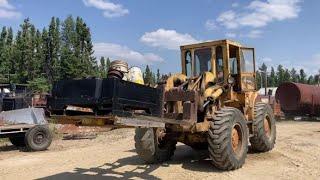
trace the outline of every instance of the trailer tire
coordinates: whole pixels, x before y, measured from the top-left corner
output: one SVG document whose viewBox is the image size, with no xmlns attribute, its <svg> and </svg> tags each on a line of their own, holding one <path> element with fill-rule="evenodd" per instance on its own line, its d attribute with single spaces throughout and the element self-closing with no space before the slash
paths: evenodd
<svg viewBox="0 0 320 180">
<path fill-rule="evenodd" d="M 225 107 L 215 113 L 210 123 L 210 127 L 208 131 L 208 146 L 209 156 L 211 157 L 212 163 L 215 167 L 221 170 L 234 170 L 242 167 L 245 161 L 247 155 L 248 145 L 248 128 L 246 124 L 246 121 L 243 115 L 238 109 L 229 107 Z"/>
<path fill-rule="evenodd" d="M 10 137 L 9 139 L 12 144 L 17 147 L 25 147 L 26 146 L 24 138 L 24 136 L 19 136 L 17 137 Z"/>
<path fill-rule="evenodd" d="M 174 140 L 167 139 L 164 137 L 158 144 L 158 139 L 156 131 L 158 129 L 154 128 L 136 128 L 135 133 L 135 145 L 136 151 L 140 158 L 142 158 L 145 162 L 149 164 L 160 163 L 169 160 L 173 155 L 176 148 L 176 143 L 178 143 Z"/>
<path fill-rule="evenodd" d="M 26 146 L 28 151 L 42 151 L 47 149 L 51 144 L 52 140 L 52 136 L 47 126 L 39 125 L 40 126 L 36 126 L 30 129 L 26 132 L 25 139 Z"/>
<path fill-rule="evenodd" d="M 268 104 L 262 103 L 258 103 L 255 105 L 254 114 L 254 118 L 252 127 L 253 129 L 253 137 L 250 138 L 251 147 L 253 151 L 260 152 L 266 152 L 272 150 L 274 147 L 275 142 L 276 138 L 276 124 L 274 116 L 271 108 Z"/>
</svg>

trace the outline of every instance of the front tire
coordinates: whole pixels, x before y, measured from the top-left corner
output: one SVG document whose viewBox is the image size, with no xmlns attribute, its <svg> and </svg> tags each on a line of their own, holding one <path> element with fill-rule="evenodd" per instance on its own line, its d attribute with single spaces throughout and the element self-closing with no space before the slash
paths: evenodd
<svg viewBox="0 0 320 180">
<path fill-rule="evenodd" d="M 238 109 L 234 108 L 222 108 L 221 110 L 216 112 L 213 118 L 208 131 L 208 146 L 209 154 L 212 160 L 213 165 L 217 168 L 223 170 L 234 170 L 242 167 L 245 161 L 247 155 L 248 145 L 248 129 L 243 115 Z"/>
<path fill-rule="evenodd" d="M 275 142 L 276 138 L 276 124 L 274 116 L 271 108 L 268 104 L 262 103 L 256 103 L 254 111 L 255 115 L 253 123 L 253 137 L 250 138 L 251 147 L 254 151 L 259 152 L 266 152 L 272 150 L 274 147 Z"/>
<path fill-rule="evenodd" d="M 142 158 L 145 162 L 149 164 L 160 163 L 169 160 L 173 155 L 176 148 L 176 145 L 177 141 L 164 137 L 161 140 L 158 136 L 156 131 L 160 129 L 152 128 L 136 128 L 135 133 L 135 145 L 136 151 L 140 158 Z"/>
</svg>

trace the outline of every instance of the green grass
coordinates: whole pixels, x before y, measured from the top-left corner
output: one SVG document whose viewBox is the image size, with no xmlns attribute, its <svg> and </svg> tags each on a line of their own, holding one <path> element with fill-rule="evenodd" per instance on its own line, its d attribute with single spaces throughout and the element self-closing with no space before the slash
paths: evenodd
<svg viewBox="0 0 320 180">
<path fill-rule="evenodd" d="M 9 139 L 7 138 L 0 138 L 0 143 L 10 142 L 9 141 Z"/>
</svg>

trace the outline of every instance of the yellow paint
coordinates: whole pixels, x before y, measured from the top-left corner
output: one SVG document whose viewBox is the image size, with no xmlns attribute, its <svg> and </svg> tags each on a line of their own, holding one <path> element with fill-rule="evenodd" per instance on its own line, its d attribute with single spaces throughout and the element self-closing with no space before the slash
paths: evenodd
<svg viewBox="0 0 320 180">
<path fill-rule="evenodd" d="M 210 87 L 206 89 L 204 95 L 205 99 L 211 98 L 215 100 L 216 99 L 220 96 L 223 92 L 222 88 L 218 86 L 212 86 L 214 87 Z"/>
<path fill-rule="evenodd" d="M 165 88 L 166 92 L 167 91 L 173 88 L 174 86 L 175 88 L 175 84 L 180 81 L 180 83 L 182 83 L 186 81 L 187 80 L 187 76 L 183 74 L 175 74 L 171 76 L 167 79 L 166 85 Z"/>
</svg>

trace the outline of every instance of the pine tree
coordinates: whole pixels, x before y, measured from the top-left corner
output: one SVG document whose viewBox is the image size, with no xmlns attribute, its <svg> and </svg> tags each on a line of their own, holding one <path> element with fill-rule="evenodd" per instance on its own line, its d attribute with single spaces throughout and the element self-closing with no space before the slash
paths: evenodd
<svg viewBox="0 0 320 180">
<path fill-rule="evenodd" d="M 8 53 L 7 54 L 8 48 L 9 48 L 7 43 L 8 37 L 8 32 L 6 27 L 3 27 L 0 36 L 0 81 L 5 82 L 7 81 L 6 76 L 9 72 L 9 68 Z"/>
<path fill-rule="evenodd" d="M 269 80 L 269 86 L 271 87 L 275 87 L 276 85 L 276 76 L 275 71 L 273 67 L 271 67 L 271 70 Z"/>
<path fill-rule="evenodd" d="M 106 78 L 107 76 L 108 67 L 107 69 L 107 63 L 104 57 L 101 57 L 100 60 L 100 68 L 99 66 L 100 76 L 102 78 Z"/>
<path fill-rule="evenodd" d="M 92 53 L 94 53 L 90 30 L 84 22 L 82 18 L 78 17 L 77 16 L 76 21 L 70 16 L 63 22 L 62 26 L 61 39 L 62 43 L 61 52 L 61 73 L 64 78 L 78 78 L 90 76 L 96 76 L 98 71 L 96 60 Z"/>
<path fill-rule="evenodd" d="M 109 57 L 108 56 L 106 63 L 106 69 L 107 73 L 110 67 L 111 63 L 111 61 Z"/>
<path fill-rule="evenodd" d="M 298 82 L 299 80 L 299 75 L 298 75 L 296 70 L 294 69 L 296 68 L 292 68 L 290 72 L 291 80 L 293 82 Z"/>
<path fill-rule="evenodd" d="M 15 54 L 14 48 L 14 44 L 13 31 L 11 27 L 8 30 L 7 40 L 6 43 L 7 49 L 6 54 L 7 52 L 7 58 L 8 66 L 5 68 L 8 68 L 6 72 L 8 72 L 8 82 L 10 82 L 10 75 L 15 73 L 14 68 L 15 70 L 16 65 L 16 62 L 14 58 L 14 52 Z"/>
<path fill-rule="evenodd" d="M 268 77 L 267 72 L 267 67 L 265 63 L 264 62 L 261 66 L 260 68 L 259 66 L 260 76 L 261 74 L 260 81 L 260 85 L 261 87 L 261 83 L 262 81 L 262 85 L 264 88 L 266 84 L 265 80 L 269 78 Z M 269 86 L 268 83 L 267 86 Z M 267 77 L 267 78 L 266 78 L 266 75 Z"/>
<path fill-rule="evenodd" d="M 307 83 L 308 84 L 312 85 L 316 83 L 315 82 L 314 76 L 310 75 L 308 78 Z"/>
<path fill-rule="evenodd" d="M 6 27 L 3 27 L 0 35 L 0 50 L 2 53 L 5 48 L 7 36 L 7 31 Z M 1 53 L 0 55 L 2 55 Z"/>
<path fill-rule="evenodd" d="M 49 27 L 49 31 L 47 33 L 44 29 L 43 35 L 43 39 L 45 39 L 45 43 L 46 51 L 45 49 L 46 55 L 46 60 L 44 66 L 45 71 L 49 82 L 52 83 L 60 79 L 61 66 L 60 61 L 60 21 L 58 18 L 52 17 Z"/>
<path fill-rule="evenodd" d="M 284 82 L 284 76 L 285 70 L 284 70 L 282 65 L 278 65 L 277 70 L 277 74 L 276 72 L 277 76 L 277 80 L 276 85 L 278 86 Z"/>
<path fill-rule="evenodd" d="M 307 76 L 303 69 L 300 69 L 299 73 L 300 71 L 299 78 L 299 83 L 306 83 L 307 82 L 306 78 Z"/>
<path fill-rule="evenodd" d="M 262 79 L 261 79 L 263 76 L 261 72 L 260 71 L 256 71 L 256 79 L 257 89 L 258 89 L 262 88 L 263 84 L 262 86 Z"/>
<path fill-rule="evenodd" d="M 291 77 L 290 73 L 288 69 L 285 69 L 285 70 L 283 78 L 283 82 L 289 82 L 291 78 Z"/>
<path fill-rule="evenodd" d="M 143 76 L 145 84 L 150 85 L 154 85 L 154 76 L 151 70 L 147 64 L 144 74 L 143 72 Z"/>
<path fill-rule="evenodd" d="M 75 55 L 75 37 L 76 39 L 75 32 L 75 24 L 74 20 L 72 16 L 68 16 L 64 22 L 62 23 L 61 40 L 61 65 L 60 74 L 62 79 L 74 78 L 79 77 L 79 73 L 82 70 L 77 68 L 81 67 L 80 62 Z M 81 76 L 82 72 L 80 75 Z"/>
<path fill-rule="evenodd" d="M 17 70 L 18 82 L 21 83 L 25 83 L 33 77 L 35 73 L 34 72 L 34 63 L 33 59 L 34 53 L 34 43 L 33 39 L 35 36 L 35 27 L 31 24 L 29 19 L 25 19 L 23 23 L 23 24 L 20 25 L 21 29 L 18 33 L 16 45 L 17 47 L 15 50 L 17 54 Z"/>
<path fill-rule="evenodd" d="M 156 81 L 158 84 L 161 80 L 161 76 L 159 68 L 158 70 L 157 68 Z"/>
<path fill-rule="evenodd" d="M 27 63 L 27 68 L 28 72 L 27 73 L 27 77 L 26 81 L 29 81 L 34 79 L 40 72 L 38 67 L 40 62 L 38 62 L 36 56 L 37 56 L 36 47 L 37 40 L 36 39 L 36 28 L 30 23 L 29 35 L 28 39 L 29 37 L 27 44 L 28 42 L 27 46 L 30 47 L 30 53 L 28 57 L 27 55 L 27 60 L 26 65 Z"/>
</svg>

